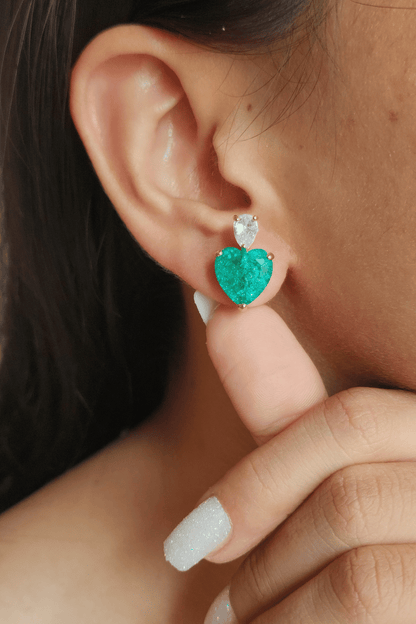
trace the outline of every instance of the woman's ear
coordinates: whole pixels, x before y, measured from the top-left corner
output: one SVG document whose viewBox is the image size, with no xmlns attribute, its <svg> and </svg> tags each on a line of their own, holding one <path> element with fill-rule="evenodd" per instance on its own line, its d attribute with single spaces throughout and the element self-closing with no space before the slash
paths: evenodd
<svg viewBox="0 0 416 624">
<path fill-rule="evenodd" d="M 256 148 L 251 141 L 238 141 L 246 128 L 253 125 L 252 108 L 253 94 L 248 106 L 244 94 L 259 77 L 257 64 L 213 52 L 159 30 L 138 25 L 121 25 L 102 32 L 83 50 L 72 71 L 70 90 L 70 108 L 73 120 L 102 185 L 122 220 L 144 250 L 158 262 L 193 287 L 223 303 L 231 303 L 215 280 L 214 265 L 216 251 L 226 246 L 235 246 L 232 224 L 234 213 L 248 212 L 258 215 L 260 228 L 255 247 L 262 247 L 275 256 L 273 277 L 266 294 L 260 296 L 256 303 L 263 303 L 280 288 L 291 260 L 291 253 L 283 239 L 267 229 L 268 214 L 283 212 L 278 196 L 262 170 L 260 157 L 256 158 Z"/>
</svg>

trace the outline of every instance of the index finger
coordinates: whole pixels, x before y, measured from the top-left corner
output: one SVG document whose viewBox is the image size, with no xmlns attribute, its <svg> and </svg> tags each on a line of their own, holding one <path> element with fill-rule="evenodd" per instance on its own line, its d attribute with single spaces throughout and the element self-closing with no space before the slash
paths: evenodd
<svg viewBox="0 0 416 624">
<path fill-rule="evenodd" d="M 279 315 L 266 305 L 240 310 L 220 305 L 207 326 L 207 345 L 210 356 L 224 387 L 241 419 L 258 444 L 262 444 L 274 436 L 303 413 L 327 397 L 326 389 L 315 365 Z"/>
</svg>

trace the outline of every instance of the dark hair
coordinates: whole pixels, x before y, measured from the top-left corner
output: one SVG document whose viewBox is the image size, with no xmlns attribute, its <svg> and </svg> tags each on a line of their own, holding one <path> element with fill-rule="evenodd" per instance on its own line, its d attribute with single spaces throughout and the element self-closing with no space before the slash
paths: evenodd
<svg viewBox="0 0 416 624">
<path fill-rule="evenodd" d="M 7 508 L 116 438 L 121 431 L 135 426 L 152 413 L 163 400 L 172 353 L 179 353 L 184 333 L 184 315 L 179 281 L 144 253 L 123 224 L 103 190 L 70 117 L 68 103 L 70 69 L 83 48 L 97 33 L 116 24 L 137 22 L 164 29 L 224 52 L 246 52 L 289 37 L 299 25 L 299 16 L 306 15 L 314 25 L 323 17 L 315 6 L 303 0 L 82 0 L 2 0 L 0 27 L 0 128 L 2 296 L 2 357 L 0 371 L 0 512 Z"/>
</svg>

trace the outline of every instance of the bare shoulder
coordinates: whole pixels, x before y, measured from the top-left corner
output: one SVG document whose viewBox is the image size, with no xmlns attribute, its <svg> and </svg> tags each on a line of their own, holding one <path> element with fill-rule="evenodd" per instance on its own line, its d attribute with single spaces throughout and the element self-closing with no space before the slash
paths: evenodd
<svg viewBox="0 0 416 624">
<path fill-rule="evenodd" d="M 138 624 L 144 622 L 159 624 L 159 612 L 154 608 L 156 593 L 164 592 L 162 569 L 166 568 L 161 547 L 166 533 L 155 506 L 154 478 L 148 476 L 157 472 L 157 465 L 152 466 L 151 449 L 137 447 L 137 440 L 129 437 L 110 446 L 0 516 L 0 621 L 4 624 L 57 624 L 91 624 L 98 623 Z"/>
<path fill-rule="evenodd" d="M 139 624 L 181 624 L 185 621 L 202 622 L 212 600 L 229 581 L 236 568 L 236 562 L 219 566 L 204 561 L 184 575 L 165 562 L 163 551 L 163 540 L 183 517 L 197 495 L 190 495 L 184 479 L 184 466 L 181 458 L 166 461 L 166 444 L 159 445 L 160 430 L 149 427 L 118 441 L 48 485 L 0 517 L 0 624 Z"/>
</svg>

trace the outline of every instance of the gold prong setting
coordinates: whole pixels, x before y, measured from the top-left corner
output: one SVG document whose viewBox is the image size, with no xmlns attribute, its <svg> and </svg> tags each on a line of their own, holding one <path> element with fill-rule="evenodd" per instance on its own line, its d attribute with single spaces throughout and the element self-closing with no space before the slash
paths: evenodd
<svg viewBox="0 0 416 624">
<path fill-rule="evenodd" d="M 240 215 L 235 214 L 233 227 L 235 239 L 240 248 L 228 247 L 216 252 L 215 273 L 218 281 L 223 290 L 239 309 L 245 310 L 252 301 L 260 295 L 270 281 L 273 269 L 274 254 L 263 249 L 254 249 L 249 252 L 248 250 L 252 245 L 257 235 L 259 226 L 257 215 L 244 214 Z"/>
</svg>

